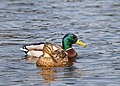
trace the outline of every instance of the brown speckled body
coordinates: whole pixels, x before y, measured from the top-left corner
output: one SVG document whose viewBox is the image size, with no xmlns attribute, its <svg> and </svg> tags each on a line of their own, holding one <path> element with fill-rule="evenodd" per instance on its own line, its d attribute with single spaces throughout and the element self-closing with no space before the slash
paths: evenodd
<svg viewBox="0 0 120 86">
<path fill-rule="evenodd" d="M 68 61 L 68 56 L 67 56 L 65 51 L 61 48 L 61 49 L 54 50 L 53 45 L 50 43 L 46 43 L 43 48 L 43 55 L 39 57 L 38 61 L 36 63 L 37 66 L 53 67 L 63 66 L 67 65 Z"/>
<path fill-rule="evenodd" d="M 56 67 L 63 66 L 67 65 L 68 61 L 68 57 L 67 56 L 63 58 L 56 58 L 56 61 L 58 62 L 54 62 L 50 57 L 40 57 L 37 62 L 36 64 L 37 66 L 48 67 Z"/>
</svg>

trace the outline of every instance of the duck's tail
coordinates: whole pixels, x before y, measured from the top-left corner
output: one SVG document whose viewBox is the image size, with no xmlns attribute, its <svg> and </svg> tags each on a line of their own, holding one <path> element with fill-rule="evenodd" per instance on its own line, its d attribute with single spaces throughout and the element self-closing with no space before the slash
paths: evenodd
<svg viewBox="0 0 120 86">
<path fill-rule="evenodd" d="M 27 46 L 22 46 L 24 47 L 21 48 L 19 49 L 23 51 L 27 54 L 29 50 L 25 47 Z"/>
</svg>

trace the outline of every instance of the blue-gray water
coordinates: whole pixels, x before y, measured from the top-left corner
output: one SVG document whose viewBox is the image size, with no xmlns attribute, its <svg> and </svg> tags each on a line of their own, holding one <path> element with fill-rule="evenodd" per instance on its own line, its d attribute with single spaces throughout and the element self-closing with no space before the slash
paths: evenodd
<svg viewBox="0 0 120 86">
<path fill-rule="evenodd" d="M 0 0 L 0 86 L 58 86 L 120 86 L 120 0 Z M 74 33 L 83 41 L 89 45 L 85 48 L 77 45 L 72 46 L 78 51 L 77 63 L 75 61 L 71 67 L 64 67 L 48 69 L 36 67 L 35 62 L 30 60 L 25 59 L 25 54 L 19 49 L 22 45 L 31 43 L 35 43 L 43 41 L 49 41 L 49 42 L 61 44 L 62 37 L 67 33 Z"/>
</svg>

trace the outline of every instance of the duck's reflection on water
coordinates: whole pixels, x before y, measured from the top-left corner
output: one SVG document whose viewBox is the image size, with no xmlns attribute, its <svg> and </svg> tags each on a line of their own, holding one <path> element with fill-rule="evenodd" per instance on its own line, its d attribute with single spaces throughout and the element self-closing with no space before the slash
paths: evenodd
<svg viewBox="0 0 120 86">
<path fill-rule="evenodd" d="M 55 68 L 56 67 L 37 67 L 40 68 L 40 73 L 39 71 L 40 77 L 41 75 L 44 80 L 42 81 L 46 83 L 53 81 L 58 81 L 56 80 L 60 81 L 62 77 L 63 78 L 67 78 L 65 79 L 69 78 L 67 79 L 71 78 L 75 78 L 73 77 L 77 78 L 81 78 L 82 74 L 84 74 L 84 71 L 82 71 L 72 66 L 68 67 L 61 67 L 63 68 L 59 67 Z"/>
<path fill-rule="evenodd" d="M 45 82 L 48 82 L 56 80 L 58 77 L 55 77 L 54 74 L 60 72 L 60 70 L 53 69 L 52 67 L 41 67 L 40 70 L 39 74 L 41 75 Z"/>
<path fill-rule="evenodd" d="M 59 78 L 64 77 L 64 74 L 59 73 L 62 72 L 63 72 L 65 67 L 70 67 L 74 64 L 73 63 L 69 63 L 64 67 L 43 67 L 37 66 L 40 70 L 39 74 L 40 74 L 45 81 L 46 82 L 48 82 L 56 80 Z M 57 75 L 57 73 L 58 73 L 58 74 Z"/>
<path fill-rule="evenodd" d="M 73 63 L 75 60 L 76 59 L 72 59 L 70 60 L 69 60 L 68 64 L 64 67 L 44 67 L 38 66 L 36 67 L 40 70 L 39 73 L 41 77 L 42 75 L 42 79 L 43 78 L 45 83 L 57 80 L 60 78 L 62 78 L 67 77 L 67 78 L 72 76 L 72 74 L 70 74 L 76 72 L 76 74 L 79 70 L 77 68 L 73 67 Z M 39 58 L 35 58 L 28 56 L 24 58 L 31 62 L 35 62 L 36 63 L 38 59 Z M 64 72 L 65 73 L 60 73 L 60 72 Z M 82 70 L 82 72 L 80 71 L 82 74 L 83 72 Z"/>
</svg>

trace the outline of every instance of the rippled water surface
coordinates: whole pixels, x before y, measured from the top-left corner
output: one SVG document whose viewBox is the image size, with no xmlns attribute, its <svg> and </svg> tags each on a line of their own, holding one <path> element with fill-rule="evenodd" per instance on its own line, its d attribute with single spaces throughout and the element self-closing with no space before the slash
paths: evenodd
<svg viewBox="0 0 120 86">
<path fill-rule="evenodd" d="M 43 86 L 41 85 L 48 86 L 120 86 L 120 0 L 0 0 L 0 85 L 3 86 Z M 37 68 L 35 62 L 30 60 L 25 59 L 25 54 L 19 49 L 22 45 L 32 43 L 45 42 L 47 41 L 58 44 L 61 44 L 62 37 L 67 33 L 74 33 L 82 40 L 89 45 L 86 48 L 76 45 L 73 46 L 78 53 L 77 61 L 73 63 L 72 67 L 48 68 Z"/>
</svg>

